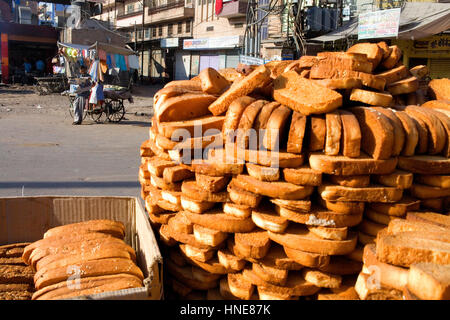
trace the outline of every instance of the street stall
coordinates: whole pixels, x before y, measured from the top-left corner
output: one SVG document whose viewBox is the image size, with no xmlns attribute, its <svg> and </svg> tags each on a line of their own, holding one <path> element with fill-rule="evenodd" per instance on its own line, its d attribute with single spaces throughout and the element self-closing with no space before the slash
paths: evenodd
<svg viewBox="0 0 450 320">
<path fill-rule="evenodd" d="M 69 111 L 73 116 L 73 102 L 76 95 L 76 91 L 80 83 L 80 70 L 83 65 L 88 69 L 89 76 L 94 85 L 89 98 L 89 105 L 85 108 L 84 117 L 86 117 L 88 113 L 92 119 L 97 122 L 102 122 L 107 121 L 114 122 L 118 122 L 122 120 L 125 114 L 124 100 L 128 100 L 131 104 L 133 100 L 131 93 L 133 84 L 133 75 L 139 68 L 139 60 L 135 52 L 128 48 L 97 42 L 92 45 L 83 45 L 64 43 L 58 42 L 59 54 L 64 60 L 64 71 L 69 80 L 70 88 L 62 94 L 69 96 L 71 103 Z"/>
</svg>

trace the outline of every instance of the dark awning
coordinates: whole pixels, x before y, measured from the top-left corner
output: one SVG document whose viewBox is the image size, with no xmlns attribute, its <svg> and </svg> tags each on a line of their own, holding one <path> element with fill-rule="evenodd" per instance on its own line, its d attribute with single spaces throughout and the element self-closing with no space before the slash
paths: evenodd
<svg viewBox="0 0 450 320">
<path fill-rule="evenodd" d="M 450 3 L 409 2 L 406 2 L 402 8 L 400 18 L 399 30 L 397 39 L 414 40 L 423 38 L 443 32 L 450 29 Z M 307 40 L 314 42 L 322 42 L 335 41 L 351 37 L 357 38 L 358 32 L 358 19 L 353 19 L 341 27 L 334 31 L 324 35 Z"/>
</svg>

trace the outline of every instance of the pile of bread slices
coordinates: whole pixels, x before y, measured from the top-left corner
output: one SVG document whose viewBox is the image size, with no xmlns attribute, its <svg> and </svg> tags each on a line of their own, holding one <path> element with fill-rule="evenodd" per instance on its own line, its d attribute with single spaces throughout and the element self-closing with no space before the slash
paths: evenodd
<svg viewBox="0 0 450 320">
<path fill-rule="evenodd" d="M 361 299 L 355 289 L 356 276 L 362 271 L 364 246 L 375 243 L 379 232 L 395 219 L 404 219 L 408 212 L 429 211 L 448 213 L 450 192 L 450 87 L 448 79 L 426 81 L 427 71 L 425 65 L 408 69 L 400 62 L 401 50 L 383 43 L 359 43 L 345 52 L 325 52 L 291 61 L 278 61 L 259 66 L 240 66 L 236 69 L 205 69 L 192 80 L 172 81 L 154 96 L 154 115 L 149 137 L 141 146 L 141 164 L 139 176 L 149 218 L 161 239 L 167 286 L 184 299 L 296 299 L 303 297 L 322 299 Z"/>
<path fill-rule="evenodd" d="M 141 270 L 136 263 L 136 251 L 124 242 L 125 228 L 122 222 L 105 219 L 92 220 L 55 227 L 46 231 L 42 239 L 28 244 L 22 248 L 21 259 L 29 270 L 32 290 L 28 298 L 34 300 L 54 300 L 74 298 L 82 296 L 132 288 L 142 287 L 144 276 Z M 23 278 L 27 272 L 23 272 Z"/>
</svg>

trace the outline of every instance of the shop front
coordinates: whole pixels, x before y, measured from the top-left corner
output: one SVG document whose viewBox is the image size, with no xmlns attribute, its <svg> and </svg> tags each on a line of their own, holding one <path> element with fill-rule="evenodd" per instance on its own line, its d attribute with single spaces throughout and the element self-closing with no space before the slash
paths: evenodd
<svg viewBox="0 0 450 320">
<path fill-rule="evenodd" d="M 419 65 L 427 65 L 430 71 L 430 78 L 450 78 L 450 33 L 444 33 L 442 34 L 432 36 L 418 40 L 393 40 L 392 43 L 396 44 L 403 50 L 403 63 L 410 68 Z"/>
<path fill-rule="evenodd" d="M 198 74 L 204 69 L 209 67 L 214 69 L 231 68 L 235 68 L 239 63 L 240 48 L 242 47 L 242 36 L 228 36 L 226 37 L 191 39 L 187 39 L 183 41 L 184 56 L 190 54 L 190 65 L 189 70 L 190 78 Z"/>
</svg>

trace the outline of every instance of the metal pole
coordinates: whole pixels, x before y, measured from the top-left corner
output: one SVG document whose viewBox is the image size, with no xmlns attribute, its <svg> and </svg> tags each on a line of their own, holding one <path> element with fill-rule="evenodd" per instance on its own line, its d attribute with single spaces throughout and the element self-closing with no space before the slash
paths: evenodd
<svg viewBox="0 0 450 320">
<path fill-rule="evenodd" d="M 141 0 L 143 1 L 143 5 L 142 22 L 142 39 L 141 43 L 142 47 L 141 56 L 141 78 L 140 76 L 141 83 L 141 85 L 143 81 L 143 77 L 144 59 L 144 43 L 145 33 L 144 29 L 145 11 L 145 0 Z"/>
</svg>

